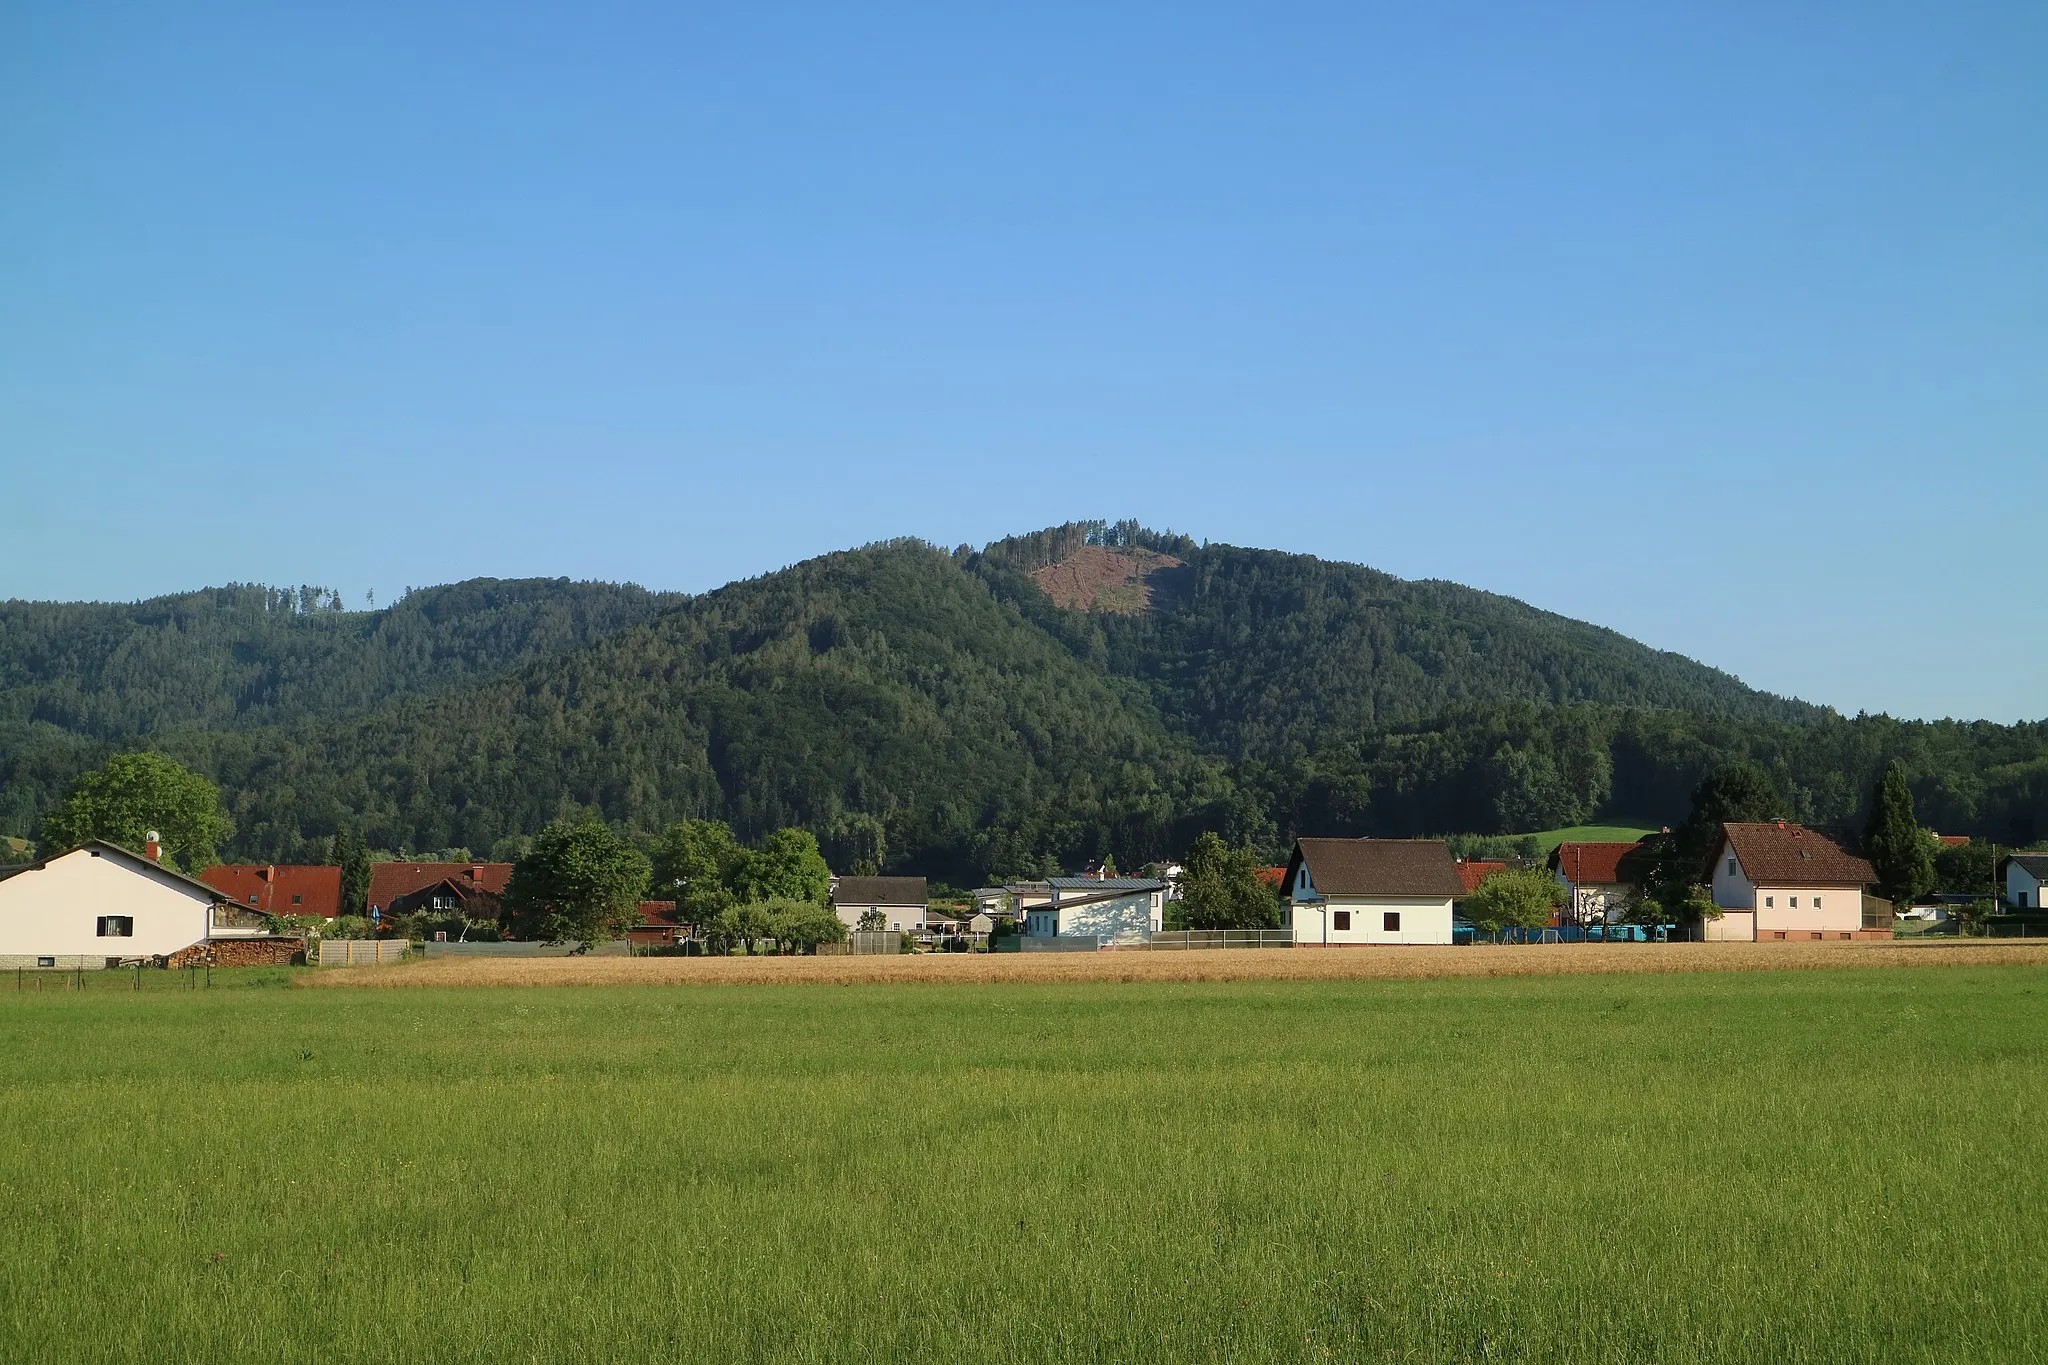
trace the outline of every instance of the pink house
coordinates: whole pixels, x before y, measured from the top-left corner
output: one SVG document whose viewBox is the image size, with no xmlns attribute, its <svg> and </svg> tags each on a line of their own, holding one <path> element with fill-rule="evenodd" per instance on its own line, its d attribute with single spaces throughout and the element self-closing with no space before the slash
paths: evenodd
<svg viewBox="0 0 2048 1365">
<path fill-rule="evenodd" d="M 1783 821 L 1770 823 L 1726 823 L 1711 872 L 1713 899 L 1724 913 L 1704 926 L 1709 940 L 1845 940 L 1865 936 L 1862 913 L 1863 889 L 1876 880 L 1872 867 L 1865 859 L 1845 852 L 1823 834 Z M 1891 937 L 1888 925 L 1873 936 Z"/>
</svg>

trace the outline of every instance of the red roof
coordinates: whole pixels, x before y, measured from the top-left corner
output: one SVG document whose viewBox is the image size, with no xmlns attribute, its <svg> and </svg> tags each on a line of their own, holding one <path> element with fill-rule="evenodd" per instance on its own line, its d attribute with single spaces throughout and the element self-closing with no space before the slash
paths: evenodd
<svg viewBox="0 0 2048 1365">
<path fill-rule="evenodd" d="M 1503 861 L 1491 861 L 1468 859 L 1460 859 L 1458 863 L 1458 871 L 1466 892 L 1475 891 L 1485 879 L 1495 873 L 1507 870 L 1508 864 Z"/>
<path fill-rule="evenodd" d="M 643 900 L 637 905 L 643 927 L 675 927 L 678 923 L 676 916 L 676 902 L 672 900 Z"/>
<path fill-rule="evenodd" d="M 331 919 L 340 914 L 341 868 L 332 866 L 302 865 L 215 865 L 200 873 L 199 880 L 242 906 L 266 914 L 314 915 Z"/>
<path fill-rule="evenodd" d="M 397 899 L 446 881 L 461 889 L 475 888 L 494 896 L 502 894 L 512 872 L 511 863 L 426 863 L 380 862 L 372 864 L 368 901 L 373 906 L 386 909 Z"/>
<path fill-rule="evenodd" d="M 1939 842 L 1946 847 L 1957 847 L 1966 845 L 1971 842 L 1970 836 L 1947 835 L 1937 835 Z"/>
<path fill-rule="evenodd" d="M 1257 874 L 1262 883 L 1270 887 L 1277 888 L 1284 882 L 1286 871 L 1285 866 L 1259 868 Z"/>
<path fill-rule="evenodd" d="M 1640 842 L 1564 842 L 1557 845 L 1550 866 L 1562 873 L 1565 880 L 1572 885 L 1618 885 L 1636 881 L 1635 870 L 1624 865 L 1624 859 L 1641 847 Z"/>
</svg>

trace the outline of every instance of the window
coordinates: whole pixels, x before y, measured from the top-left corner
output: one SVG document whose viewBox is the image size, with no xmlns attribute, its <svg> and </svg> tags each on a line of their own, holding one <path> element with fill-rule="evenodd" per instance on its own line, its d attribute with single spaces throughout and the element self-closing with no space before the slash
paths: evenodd
<svg viewBox="0 0 2048 1365">
<path fill-rule="evenodd" d="M 299 905 L 303 903 L 303 894 L 294 894 L 291 898 L 292 905 Z"/>
<path fill-rule="evenodd" d="M 251 905 L 258 905 L 259 898 L 257 894 L 253 893 L 247 897 L 247 903 Z"/>
<path fill-rule="evenodd" d="M 1799 904 L 1797 896 L 1794 896 L 1789 899 L 1789 908 L 1793 909 L 1797 909 Z"/>
<path fill-rule="evenodd" d="M 1764 902 L 1766 908 L 1774 908 L 1774 898 L 1766 895 Z"/>
<path fill-rule="evenodd" d="M 54 956 L 38 956 L 36 965 L 40 968 L 47 968 L 56 966 Z M 95 857 L 100 856 L 96 851 L 91 855 Z"/>
<path fill-rule="evenodd" d="M 1401 912 L 1384 912 L 1383 917 L 1383 931 L 1389 933 L 1398 933 L 1401 929 Z"/>
<path fill-rule="evenodd" d="M 1336 931 L 1343 932 L 1351 930 L 1351 913 L 1347 911 L 1335 911 L 1332 916 L 1333 922 L 1332 928 Z"/>
<path fill-rule="evenodd" d="M 133 937 L 133 921 L 131 916 L 100 916 L 97 921 L 97 936 L 102 937 Z"/>
<path fill-rule="evenodd" d="M 1727 859 L 1727 865 L 1726 870 L 1728 875 L 1732 876 L 1736 874 L 1738 869 L 1737 859 L 1732 856 Z"/>
<path fill-rule="evenodd" d="M 1812 907 L 1819 911 L 1822 907 L 1822 898 L 1817 895 L 1813 898 Z"/>
</svg>

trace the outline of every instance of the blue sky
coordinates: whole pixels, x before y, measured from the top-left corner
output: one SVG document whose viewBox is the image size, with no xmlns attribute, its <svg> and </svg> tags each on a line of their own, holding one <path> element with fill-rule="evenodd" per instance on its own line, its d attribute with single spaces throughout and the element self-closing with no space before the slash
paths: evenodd
<svg viewBox="0 0 2048 1365">
<path fill-rule="evenodd" d="M 359 4 L 6 7 L 0 28 L 0 597 L 131 598 L 228 580 L 338 584 L 349 600 L 474 575 L 575 575 L 698 590 L 845 545 L 904 534 L 953 545 L 1096 515 L 1465 582 L 1599 623 L 1841 710 L 2016 719 L 2048 716 L 2048 538 L 2048 6 L 2016 4 L 1026 5 L 1006 15 L 964 6 Z"/>
</svg>

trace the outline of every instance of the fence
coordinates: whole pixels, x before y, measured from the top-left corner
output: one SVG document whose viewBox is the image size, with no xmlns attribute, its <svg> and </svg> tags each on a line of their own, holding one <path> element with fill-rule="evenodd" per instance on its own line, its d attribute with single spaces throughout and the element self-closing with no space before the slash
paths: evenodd
<svg viewBox="0 0 2048 1365">
<path fill-rule="evenodd" d="M 429 942 L 416 946 L 423 957 L 433 958 L 460 956 L 467 957 L 541 957 L 594 956 L 629 956 L 633 947 L 627 940 L 613 940 L 595 944 L 586 951 L 580 943 L 550 943 L 535 941 L 461 942 Z"/>
<path fill-rule="evenodd" d="M 323 967 L 363 965 L 403 961 L 410 947 L 406 940 L 323 939 L 318 942 L 315 964 Z"/>
<path fill-rule="evenodd" d="M 1237 948 L 1290 948 L 1294 946 L 1292 931 L 1279 929 L 1225 930 L 1170 931 L 1151 934 L 1142 946 L 1156 950 L 1187 950 Z"/>
<path fill-rule="evenodd" d="M 854 955 L 893 955 L 901 952 L 901 933 L 894 931 L 851 931 L 847 936 L 845 948 L 848 953 Z"/>
</svg>

